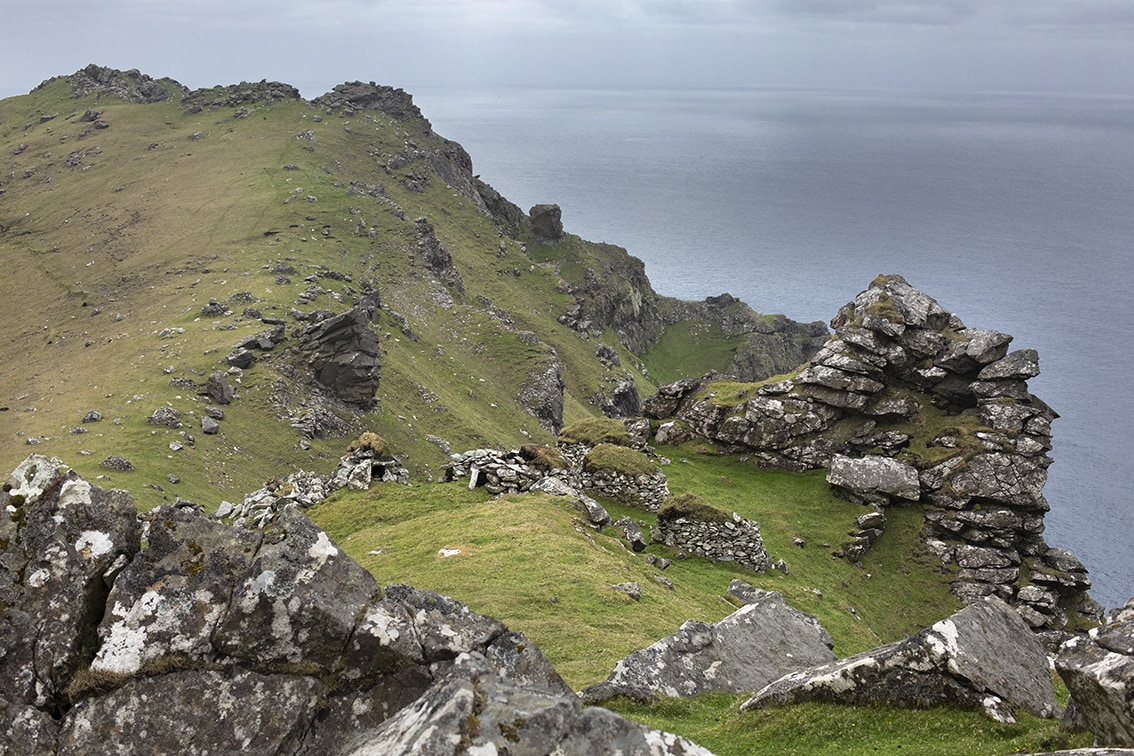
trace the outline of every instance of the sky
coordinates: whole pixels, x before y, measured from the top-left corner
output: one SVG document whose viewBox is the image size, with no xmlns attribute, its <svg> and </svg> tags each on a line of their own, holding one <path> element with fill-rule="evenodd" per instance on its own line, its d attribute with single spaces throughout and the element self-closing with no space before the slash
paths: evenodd
<svg viewBox="0 0 1134 756">
<path fill-rule="evenodd" d="M 0 98 L 25 93 L 48 77 L 69 74 L 91 63 L 172 78 L 191 88 L 265 79 L 290 83 L 311 99 L 346 81 L 361 80 L 405 88 L 527 86 L 642 88 L 762 87 L 980 92 L 996 91 L 1134 94 L 1134 0 L 593 0 L 115 0 L 0 0 Z"/>
</svg>

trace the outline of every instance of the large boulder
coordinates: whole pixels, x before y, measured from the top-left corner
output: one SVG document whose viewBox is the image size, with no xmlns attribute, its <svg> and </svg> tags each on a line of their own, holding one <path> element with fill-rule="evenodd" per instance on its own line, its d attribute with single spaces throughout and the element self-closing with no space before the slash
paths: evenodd
<svg viewBox="0 0 1134 756">
<path fill-rule="evenodd" d="M 920 497 L 920 485 L 917 469 L 890 457 L 868 456 L 856 459 L 836 454 L 831 461 L 826 482 L 844 491 L 852 499 L 865 502 L 886 504 L 893 500 L 917 501 Z"/>
<path fill-rule="evenodd" d="M 660 696 L 687 697 L 711 691 L 745 692 L 757 690 L 785 674 L 835 660 L 831 638 L 815 617 L 790 607 L 778 592 L 757 591 L 753 589 L 747 604 L 714 625 L 692 620 L 686 622 L 672 635 L 619 661 L 607 680 L 586 689 L 580 694 L 584 701 L 597 702 L 619 695 L 646 701 Z"/>
<path fill-rule="evenodd" d="M 552 696 L 540 691 L 520 688 L 501 675 L 478 654 L 462 655 L 445 678 L 415 702 L 372 730 L 357 736 L 341 751 L 347 754 L 405 754 L 418 752 L 428 754 L 485 753 L 590 755 L 595 754 L 635 754 L 711 756 L 710 752 L 683 738 L 653 730 L 626 720 L 602 708 L 586 707 L 575 697 Z"/>
<path fill-rule="evenodd" d="M 1074 637 L 1062 646 L 1056 660 L 1056 668 L 1070 691 L 1077 715 L 1095 736 L 1097 746 L 1134 747 L 1134 599 L 1132 599 L 1104 626 L 1093 630 L 1086 636 Z"/>
<path fill-rule="evenodd" d="M 140 531 L 132 498 L 124 491 L 106 491 L 89 483 L 56 459 L 33 454 L 17 467 L 0 492 L 0 511 L 8 510 L 0 520 L 0 648 L 0 696 L 14 702 L 31 705 L 55 715 L 65 706 L 65 689 L 78 669 L 87 664 L 94 652 L 91 639 L 104 611 L 109 583 L 140 549 Z"/>
<path fill-rule="evenodd" d="M 997 721 L 1013 722 L 1015 706 L 1039 717 L 1057 717 L 1061 712 L 1054 696 L 1047 658 L 1040 643 L 1013 608 L 991 596 L 969 606 L 909 638 L 824 665 L 788 675 L 766 686 L 740 707 L 744 710 L 809 701 L 824 701 L 855 705 L 885 705 L 910 708 L 950 705 L 981 710 Z"/>
<path fill-rule="evenodd" d="M 357 307 L 347 312 L 327 318 L 305 328 L 299 336 L 300 347 L 317 381 L 327 387 L 337 397 L 347 403 L 369 407 L 379 386 L 381 366 L 380 346 L 377 334 L 370 328 L 368 313 L 363 307 Z"/>
<path fill-rule="evenodd" d="M 539 239 L 550 241 L 556 241 L 564 237 L 564 230 L 561 218 L 561 208 L 555 204 L 540 204 L 532 207 L 529 212 L 532 233 Z"/>
</svg>

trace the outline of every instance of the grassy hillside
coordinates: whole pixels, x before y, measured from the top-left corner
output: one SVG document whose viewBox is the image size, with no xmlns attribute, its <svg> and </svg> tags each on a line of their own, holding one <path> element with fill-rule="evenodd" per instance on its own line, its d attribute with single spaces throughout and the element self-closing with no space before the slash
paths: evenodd
<svg viewBox="0 0 1134 756">
<path fill-rule="evenodd" d="M 920 546 L 921 510 L 891 508 L 885 533 L 857 567 L 832 557 L 863 508 L 832 496 L 822 474 L 769 472 L 705 444 L 663 449 L 670 488 L 760 522 L 767 549 L 788 568 L 762 575 L 696 558 L 676 561 L 661 575 L 608 530 L 596 534 L 564 500 L 540 495 L 488 499 L 483 490 L 435 482 L 451 450 L 554 440 L 520 398 L 529 379 L 558 364 L 564 377 L 563 421 L 567 424 L 598 414 L 602 395 L 628 379 L 646 396 L 661 382 L 728 368 L 746 341 L 710 321 L 648 321 L 643 313 L 672 311 L 652 293 L 638 262 L 618 248 L 569 236 L 553 244 L 535 239 L 519 225 L 496 222 L 476 197 L 460 150 L 413 113 L 330 108 L 296 99 L 257 97 L 258 85 L 240 85 L 144 105 L 97 93 L 75 97 L 67 79 L 56 79 L 27 95 L 0 101 L 0 256 L 8 272 L 0 285 L 0 460 L 10 471 L 31 451 L 58 456 L 87 478 L 129 490 L 143 510 L 181 496 L 213 509 L 299 467 L 328 474 L 360 430 L 377 431 L 411 471 L 412 487 L 380 484 L 365 492 L 342 491 L 309 513 L 382 583 L 405 582 L 450 595 L 532 637 L 576 689 L 603 679 L 620 657 L 671 633 L 688 618 L 717 621 L 735 609 L 722 595 L 738 576 L 821 618 L 844 656 L 914 632 L 959 608 L 948 590 L 949 576 Z M 1061 742 L 1051 722 L 998 726 L 967 712 L 908 714 L 808 707 L 738 716 L 733 696 L 653 705 L 613 704 L 628 715 L 688 735 L 721 753 L 780 752 L 858 752 L 867 741 L 886 752 L 1001 752 Z M 319 404 L 291 347 L 302 324 L 292 310 L 344 312 L 369 287 L 381 296 L 374 325 L 382 345 L 382 377 L 374 408 L 362 411 L 329 404 L 340 430 L 323 438 L 305 439 L 290 422 Z M 288 340 L 244 371 L 216 436 L 199 431 L 207 399 L 196 391 L 241 338 L 267 329 L 260 317 L 286 321 Z M 427 218 L 460 278 L 431 269 L 418 218 Z M 182 411 L 183 429 L 151 425 L 148 416 L 165 405 Z M 584 291 L 586 330 L 560 322 Z M 651 525 L 654 515 L 604 500 L 611 513 Z M 112 454 L 130 459 L 134 472 L 107 471 L 99 463 Z M 609 587 L 629 580 L 642 585 L 639 603 Z M 595 357 L 600 343 L 613 349 L 622 365 Z M 224 316 L 202 312 L 213 299 L 232 311 Z M 751 386 L 717 384 L 719 398 Z M 673 559 L 672 551 L 654 544 L 646 552 Z M 102 413 L 100 422 L 81 422 L 91 409 Z"/>
<path fill-rule="evenodd" d="M 247 370 L 217 437 L 197 432 L 204 400 L 191 389 L 169 385 L 176 378 L 204 381 L 241 337 L 266 328 L 245 309 L 288 320 L 291 308 L 345 311 L 367 283 L 378 289 L 383 305 L 376 324 L 384 344 L 382 383 L 375 412 L 345 417 L 352 433 L 367 427 L 389 438 L 413 472 L 430 478 L 446 457 L 425 435 L 446 439 L 455 449 L 552 438 L 516 398 L 525 380 L 559 358 L 565 375 L 564 419 L 569 422 L 597 412 L 593 400 L 627 370 L 609 370 L 593 357 L 599 340 L 619 351 L 624 365 L 638 364 L 613 334 L 585 339 L 556 320 L 573 302 L 559 284 L 598 255 L 599 247 L 573 238 L 562 244 L 569 262 L 562 267 L 544 244 L 536 258 L 525 253 L 526 239 L 508 237 L 472 199 L 446 183 L 436 168 L 455 150 L 420 118 L 401 120 L 377 110 L 343 115 L 296 99 L 194 109 L 176 101 L 141 105 L 95 94 L 73 99 L 68 82 L 60 78 L 30 94 L 0 102 L 0 253 L 11 274 L 0 283 L 0 326 L 5 334 L 0 371 L 0 446 L 9 465 L 20 461 L 28 438 L 40 441 L 35 451 L 62 456 L 86 476 L 106 475 L 148 506 L 178 495 L 212 506 L 256 487 L 267 477 L 298 466 L 326 470 L 340 451 L 339 439 L 302 448 L 278 401 L 302 411 L 304 397 L 270 358 Z M 422 262 L 414 220 L 426 216 L 460 272 L 464 290 L 442 284 Z M 151 411 L 165 404 L 182 410 L 194 447 L 173 431 L 146 424 Z M 111 453 L 127 457 L 138 468 L 132 473 L 107 472 L 97 465 Z M 232 316 L 203 318 L 200 310 L 212 299 L 229 304 Z M 105 420 L 73 434 L 87 410 L 101 411 Z M 91 108 L 108 127 L 96 130 L 83 116 Z M 217 99 L 241 90 L 234 86 L 211 93 Z M 307 304 L 296 304 L 314 286 L 319 293 Z M 602 257 L 625 253 L 602 245 Z M 634 372 L 644 394 L 652 384 Z"/>
</svg>

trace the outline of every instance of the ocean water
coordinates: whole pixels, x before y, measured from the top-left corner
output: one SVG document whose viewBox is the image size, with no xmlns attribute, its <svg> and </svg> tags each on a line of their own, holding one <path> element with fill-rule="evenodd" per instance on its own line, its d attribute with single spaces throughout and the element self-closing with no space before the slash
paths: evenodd
<svg viewBox="0 0 1134 756">
<path fill-rule="evenodd" d="M 1134 596 L 1134 357 L 1127 318 L 1134 286 L 1134 98 L 1062 95 L 791 91 L 450 90 L 409 88 L 437 131 L 467 148 L 481 177 L 522 208 L 546 201 L 561 205 L 565 229 L 594 241 L 617 243 L 642 260 L 658 293 L 693 300 L 728 291 L 761 312 L 779 312 L 801 321 L 828 320 L 879 273 L 899 273 L 970 325 L 1013 334 L 1013 348 L 1037 348 L 1043 374 L 1030 382 L 1033 391 L 1058 411 L 1048 485 L 1047 541 L 1076 553 L 1092 573 L 1094 597 L 1109 609 Z"/>
</svg>

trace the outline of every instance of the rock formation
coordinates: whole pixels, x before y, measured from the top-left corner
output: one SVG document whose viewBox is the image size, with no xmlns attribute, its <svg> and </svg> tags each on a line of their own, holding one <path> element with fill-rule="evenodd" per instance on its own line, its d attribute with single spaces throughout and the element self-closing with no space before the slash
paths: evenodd
<svg viewBox="0 0 1134 756">
<path fill-rule="evenodd" d="M 756 591 L 750 602 L 716 624 L 689 620 L 673 634 L 620 660 L 607 679 L 580 692 L 583 701 L 597 702 L 619 695 L 650 701 L 660 696 L 687 697 L 710 691 L 746 692 L 757 690 L 786 674 L 835 660 L 831 638 L 814 616 L 793 609 L 778 592 Z"/>
<path fill-rule="evenodd" d="M 680 423 L 689 431 L 738 450 L 751 451 L 761 464 L 799 470 L 827 466 L 831 484 L 846 497 L 880 508 L 917 502 L 925 511 L 927 540 L 944 562 L 959 565 L 953 593 L 968 604 L 992 593 L 1014 604 L 1027 623 L 1037 629 L 1064 628 L 1069 611 L 1100 618 L 1102 609 L 1085 593 L 1091 584 L 1081 563 L 1067 552 L 1047 546 L 1042 536 L 1047 503 L 1042 494 L 1051 446 L 1051 423 L 1057 414 L 1027 390 L 1027 379 L 1038 374 L 1038 357 L 1032 349 L 1008 353 L 1010 335 L 966 327 L 960 319 L 898 276 L 880 276 L 831 322 L 836 334 L 791 378 L 746 389 L 739 403 L 715 401 L 713 396 L 699 398 L 704 381 L 685 380 L 663 387 L 643 404 L 648 417 Z M 940 428 L 932 438 L 915 441 L 902 423 L 932 414 Z M 857 558 L 872 539 L 864 534 L 843 551 Z"/>
<path fill-rule="evenodd" d="M 997 721 L 1015 722 L 1014 709 L 1018 707 L 1038 717 L 1054 717 L 1061 713 L 1055 699 L 1044 649 L 1016 612 L 994 596 L 975 603 L 907 639 L 800 672 L 790 673 L 760 690 L 742 706 L 742 710 L 807 701 L 826 701 L 856 705 L 883 705 L 912 708 L 948 705 L 981 710 Z"/>
<path fill-rule="evenodd" d="M 1094 734 L 1096 746 L 1112 747 L 1134 747 L 1134 598 L 1121 609 L 1116 611 L 1108 624 L 1092 630 L 1088 635 L 1072 638 L 1062 646 L 1056 659 L 1056 668 L 1073 696 L 1067 712 Z"/>
<path fill-rule="evenodd" d="M 260 753 L 454 753 L 645 752 L 661 754 L 708 754 L 688 741 L 629 722 L 604 710 L 583 707 L 533 643 L 494 619 L 475 614 L 457 601 L 408 586 L 379 584 L 294 507 L 281 510 L 269 531 L 236 528 L 208 518 L 194 506 L 161 506 L 139 519 L 129 494 L 95 487 L 55 461 L 34 454 L 18 467 L 0 491 L 0 505 L 13 516 L 0 518 L 0 596 L 5 610 L 0 620 L 0 751 L 34 754 L 111 752 L 124 754 L 245 751 Z"/>
<path fill-rule="evenodd" d="M 371 404 L 380 381 L 381 359 L 380 347 L 377 334 L 369 328 L 369 319 L 364 309 L 357 307 L 343 313 L 327 318 L 305 328 L 299 335 L 300 350 L 304 353 L 316 380 L 332 391 L 336 397 L 347 403 L 367 407 Z"/>
</svg>

